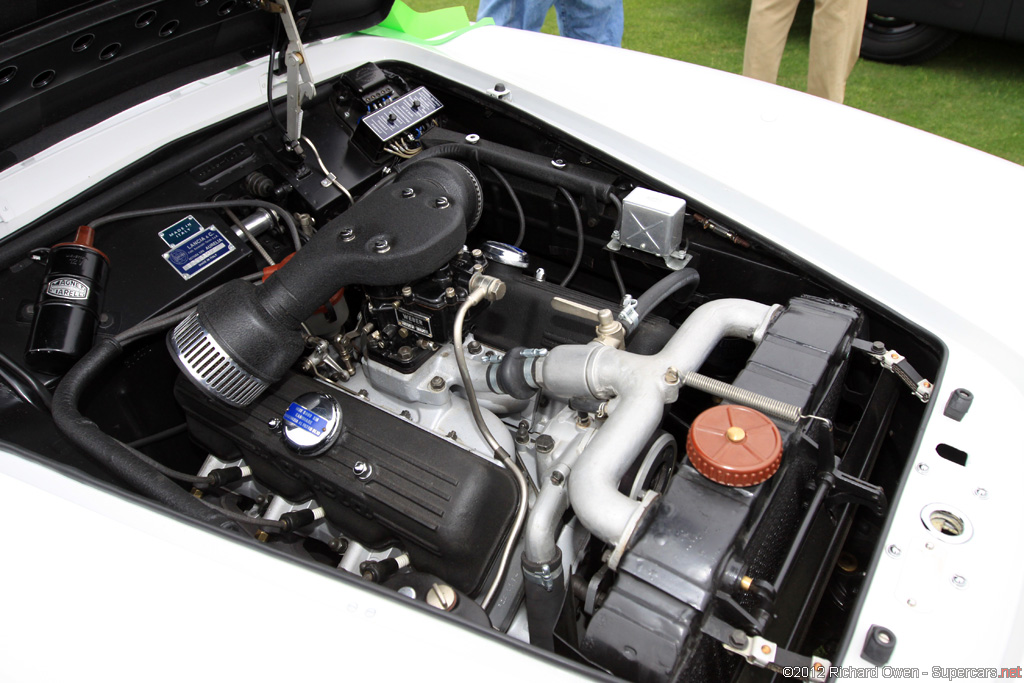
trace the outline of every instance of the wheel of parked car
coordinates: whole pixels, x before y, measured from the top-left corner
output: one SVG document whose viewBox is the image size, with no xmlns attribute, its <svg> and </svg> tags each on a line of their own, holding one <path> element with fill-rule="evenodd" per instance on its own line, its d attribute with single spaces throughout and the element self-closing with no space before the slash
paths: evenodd
<svg viewBox="0 0 1024 683">
<path fill-rule="evenodd" d="M 867 59 L 889 63 L 909 64 L 922 62 L 935 56 L 955 41 L 958 35 L 955 31 L 902 19 L 869 13 L 866 18 L 860 55 Z"/>
</svg>

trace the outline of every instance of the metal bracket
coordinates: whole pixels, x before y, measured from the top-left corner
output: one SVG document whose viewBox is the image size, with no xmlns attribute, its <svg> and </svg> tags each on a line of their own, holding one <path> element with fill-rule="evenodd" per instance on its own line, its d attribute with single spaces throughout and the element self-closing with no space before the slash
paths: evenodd
<svg viewBox="0 0 1024 683">
<path fill-rule="evenodd" d="M 268 12 L 279 14 L 289 41 L 285 51 L 285 62 L 287 70 L 287 117 L 286 136 L 296 154 L 302 154 L 300 144 L 302 133 L 303 103 L 316 95 L 315 85 L 305 55 L 298 27 L 291 9 L 288 0 L 260 0 L 259 7 Z"/>
<path fill-rule="evenodd" d="M 917 372 L 915 368 L 908 362 L 906 358 L 893 349 L 887 349 L 884 343 L 879 341 L 869 342 L 855 338 L 851 347 L 864 353 L 879 363 L 882 368 L 894 374 L 901 379 L 922 402 L 927 403 L 932 396 L 934 385 Z"/>
<path fill-rule="evenodd" d="M 810 681 L 827 681 L 831 667 L 830 660 L 814 656 L 808 657 L 780 648 L 776 643 L 761 636 L 750 636 L 740 629 L 736 629 L 722 620 L 712 616 L 707 619 L 702 627 L 702 632 L 722 644 L 725 649 L 741 656 L 751 665 L 778 673 L 788 678 Z"/>
<path fill-rule="evenodd" d="M 887 500 L 883 489 L 858 478 L 843 472 L 835 468 L 831 473 L 827 474 L 825 478 L 830 480 L 832 490 L 829 495 L 829 502 L 834 505 L 849 503 L 866 506 L 879 515 L 883 514 L 887 507 Z"/>
</svg>

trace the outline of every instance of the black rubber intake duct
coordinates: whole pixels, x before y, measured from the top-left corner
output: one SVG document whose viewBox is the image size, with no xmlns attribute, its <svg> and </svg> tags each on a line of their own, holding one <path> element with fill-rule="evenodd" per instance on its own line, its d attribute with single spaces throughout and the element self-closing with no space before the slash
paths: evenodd
<svg viewBox="0 0 1024 683">
<path fill-rule="evenodd" d="M 478 181 L 468 169 L 456 161 L 428 158 L 399 172 L 395 181 L 372 194 L 320 229 L 301 251 L 260 286 L 235 280 L 199 303 L 195 314 L 170 331 L 168 344 L 177 364 L 196 385 L 233 406 L 247 406 L 268 386 L 281 378 L 302 353 L 301 323 L 343 286 L 354 284 L 381 286 L 405 284 L 433 273 L 457 254 L 482 213 L 482 197 Z"/>
</svg>

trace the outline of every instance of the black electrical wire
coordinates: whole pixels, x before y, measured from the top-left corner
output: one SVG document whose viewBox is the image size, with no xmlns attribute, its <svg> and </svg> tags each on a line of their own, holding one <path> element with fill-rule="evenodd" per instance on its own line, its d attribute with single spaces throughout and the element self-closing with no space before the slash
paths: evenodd
<svg viewBox="0 0 1024 683">
<path fill-rule="evenodd" d="M 147 446 L 151 444 L 165 440 L 183 433 L 187 430 L 187 424 L 183 423 L 175 426 L 128 443 L 127 444 L 129 447 L 137 449 Z"/>
<path fill-rule="evenodd" d="M 0 351 L 0 363 L 1 377 L 27 402 L 49 412 L 52 400 L 50 392 L 44 384 L 5 354 Z M 28 397 L 22 392 L 27 389 Z"/>
<path fill-rule="evenodd" d="M 609 251 L 609 260 L 611 270 L 619 291 L 620 301 L 624 300 L 628 293 L 617 262 L 616 255 L 614 252 Z"/>
<path fill-rule="evenodd" d="M 42 404 L 38 403 L 38 399 L 33 396 L 22 386 L 21 382 L 10 374 L 6 368 L 0 367 L 0 380 L 7 384 L 14 393 L 25 403 L 45 412 L 45 408 Z"/>
<path fill-rule="evenodd" d="M 88 223 L 89 227 L 97 228 L 103 225 L 117 221 L 170 213 L 239 207 L 258 208 L 274 212 L 285 224 L 291 237 L 296 251 L 302 248 L 297 225 L 291 214 L 278 205 L 265 201 L 253 199 L 234 199 L 230 200 L 189 203 L 129 211 L 111 214 L 94 219 Z"/>
<path fill-rule="evenodd" d="M 267 95 L 267 105 L 271 120 L 282 132 L 287 133 L 287 129 L 278 118 L 273 106 L 273 94 L 272 90 L 274 70 L 274 66 L 277 50 L 277 46 L 280 35 L 280 30 L 281 22 L 275 20 L 274 32 L 269 54 L 268 59 L 267 84 L 266 83 Z"/>
<path fill-rule="evenodd" d="M 576 226 L 577 236 L 577 249 L 574 261 L 566 277 L 561 282 L 559 285 L 566 288 L 575 275 L 579 267 L 582 260 L 584 247 L 584 234 L 582 218 L 578 207 L 575 201 L 567 190 L 560 186 L 558 190 L 568 202 L 573 213 Z"/>
<path fill-rule="evenodd" d="M 525 237 L 526 227 L 525 213 L 517 195 L 512 186 L 501 172 L 492 165 L 485 166 L 491 171 L 502 185 L 510 197 L 517 213 L 519 225 L 517 237 L 513 244 L 517 247 L 520 247 Z"/>
</svg>

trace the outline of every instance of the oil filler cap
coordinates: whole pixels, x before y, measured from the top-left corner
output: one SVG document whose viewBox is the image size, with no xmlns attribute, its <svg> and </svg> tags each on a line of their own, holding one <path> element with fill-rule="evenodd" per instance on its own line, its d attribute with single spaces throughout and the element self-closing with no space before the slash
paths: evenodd
<svg viewBox="0 0 1024 683">
<path fill-rule="evenodd" d="M 336 399 L 328 394 L 309 392 L 297 397 L 288 407 L 282 417 L 282 436 L 286 444 L 300 455 L 311 456 L 319 455 L 331 447 L 339 435 L 342 421 L 342 411 Z"/>
<path fill-rule="evenodd" d="M 757 410 L 737 405 L 719 405 L 704 411 L 694 420 L 687 438 L 686 449 L 689 460 L 696 470 L 709 479 L 720 484 L 737 487 L 752 486 L 766 481 L 778 470 L 782 455 L 782 438 L 777 428 L 770 418 Z"/>
</svg>

